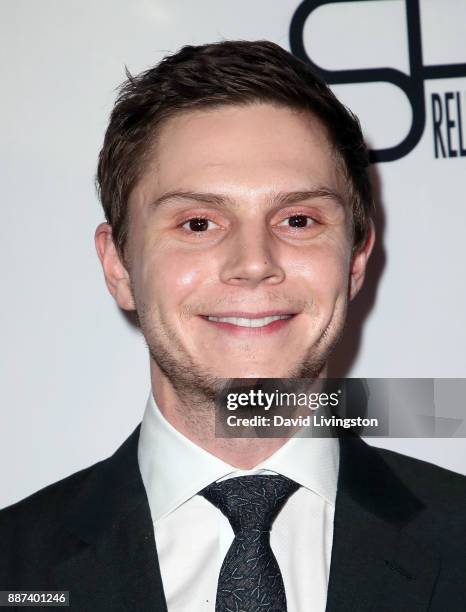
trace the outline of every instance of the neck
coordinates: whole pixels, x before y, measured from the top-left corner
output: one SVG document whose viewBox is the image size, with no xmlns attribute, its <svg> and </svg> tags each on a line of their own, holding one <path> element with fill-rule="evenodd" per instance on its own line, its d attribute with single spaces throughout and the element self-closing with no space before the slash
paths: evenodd
<svg viewBox="0 0 466 612">
<path fill-rule="evenodd" d="M 270 438 L 247 437 L 243 438 L 229 438 L 215 437 L 215 406 L 207 401 L 200 403 L 197 399 L 181 398 L 169 380 L 151 360 L 151 383 L 153 396 L 160 411 L 166 420 L 179 432 L 198 446 L 230 465 L 239 469 L 251 469 L 269 457 L 286 443 L 296 430 L 289 428 L 288 437 Z M 325 365 L 320 373 L 319 378 L 325 377 L 327 369 Z"/>
</svg>

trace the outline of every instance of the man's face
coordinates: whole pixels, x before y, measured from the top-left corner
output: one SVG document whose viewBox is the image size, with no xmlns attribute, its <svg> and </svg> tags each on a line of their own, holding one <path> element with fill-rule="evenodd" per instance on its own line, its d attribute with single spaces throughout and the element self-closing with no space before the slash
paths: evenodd
<svg viewBox="0 0 466 612">
<path fill-rule="evenodd" d="M 131 195 L 128 247 L 132 296 L 155 367 L 169 376 L 194 380 L 252 377 L 316 377 L 341 333 L 345 319 L 354 263 L 352 256 L 351 212 L 343 173 L 321 125 L 310 116 L 268 103 L 189 112 L 173 117 L 162 125 L 148 168 Z M 118 301 L 127 309 L 128 299 Z"/>
</svg>

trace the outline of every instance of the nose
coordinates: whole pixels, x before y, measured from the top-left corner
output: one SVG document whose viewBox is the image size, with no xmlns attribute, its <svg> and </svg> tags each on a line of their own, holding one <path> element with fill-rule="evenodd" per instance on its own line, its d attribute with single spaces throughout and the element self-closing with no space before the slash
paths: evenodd
<svg viewBox="0 0 466 612">
<path fill-rule="evenodd" d="M 228 242 L 225 259 L 220 272 L 220 277 L 222 281 L 228 284 L 254 287 L 263 282 L 272 285 L 281 283 L 285 278 L 285 271 L 279 260 L 277 247 L 272 236 L 268 232 L 266 227 L 259 227 L 251 222 L 248 226 L 244 226 L 238 229 Z"/>
</svg>

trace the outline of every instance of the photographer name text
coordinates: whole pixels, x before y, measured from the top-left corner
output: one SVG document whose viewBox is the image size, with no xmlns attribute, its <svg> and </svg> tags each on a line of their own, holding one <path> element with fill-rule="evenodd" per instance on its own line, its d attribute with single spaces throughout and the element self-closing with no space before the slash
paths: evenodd
<svg viewBox="0 0 466 612">
<path fill-rule="evenodd" d="M 358 427 L 378 427 L 378 418 L 366 418 L 360 417 L 348 418 L 331 416 L 327 417 L 314 414 L 303 417 L 289 418 L 278 415 L 270 417 L 256 415 L 248 418 L 231 415 L 227 417 L 227 425 L 230 427 L 330 427 L 342 427 L 346 429 Z"/>
</svg>

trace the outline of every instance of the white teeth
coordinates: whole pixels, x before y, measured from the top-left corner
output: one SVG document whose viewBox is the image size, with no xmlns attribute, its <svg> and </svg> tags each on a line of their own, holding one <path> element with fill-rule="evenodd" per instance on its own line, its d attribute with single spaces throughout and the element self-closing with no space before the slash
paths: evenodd
<svg viewBox="0 0 466 612">
<path fill-rule="evenodd" d="M 275 316 L 270 316 L 261 318 L 257 318 L 253 319 L 252 318 L 232 317 L 222 317 L 208 316 L 208 320 L 218 322 L 224 322 L 239 326 L 246 327 L 262 327 L 269 324 L 274 321 L 282 319 L 286 319 L 291 318 L 292 315 L 277 315 Z"/>
</svg>

